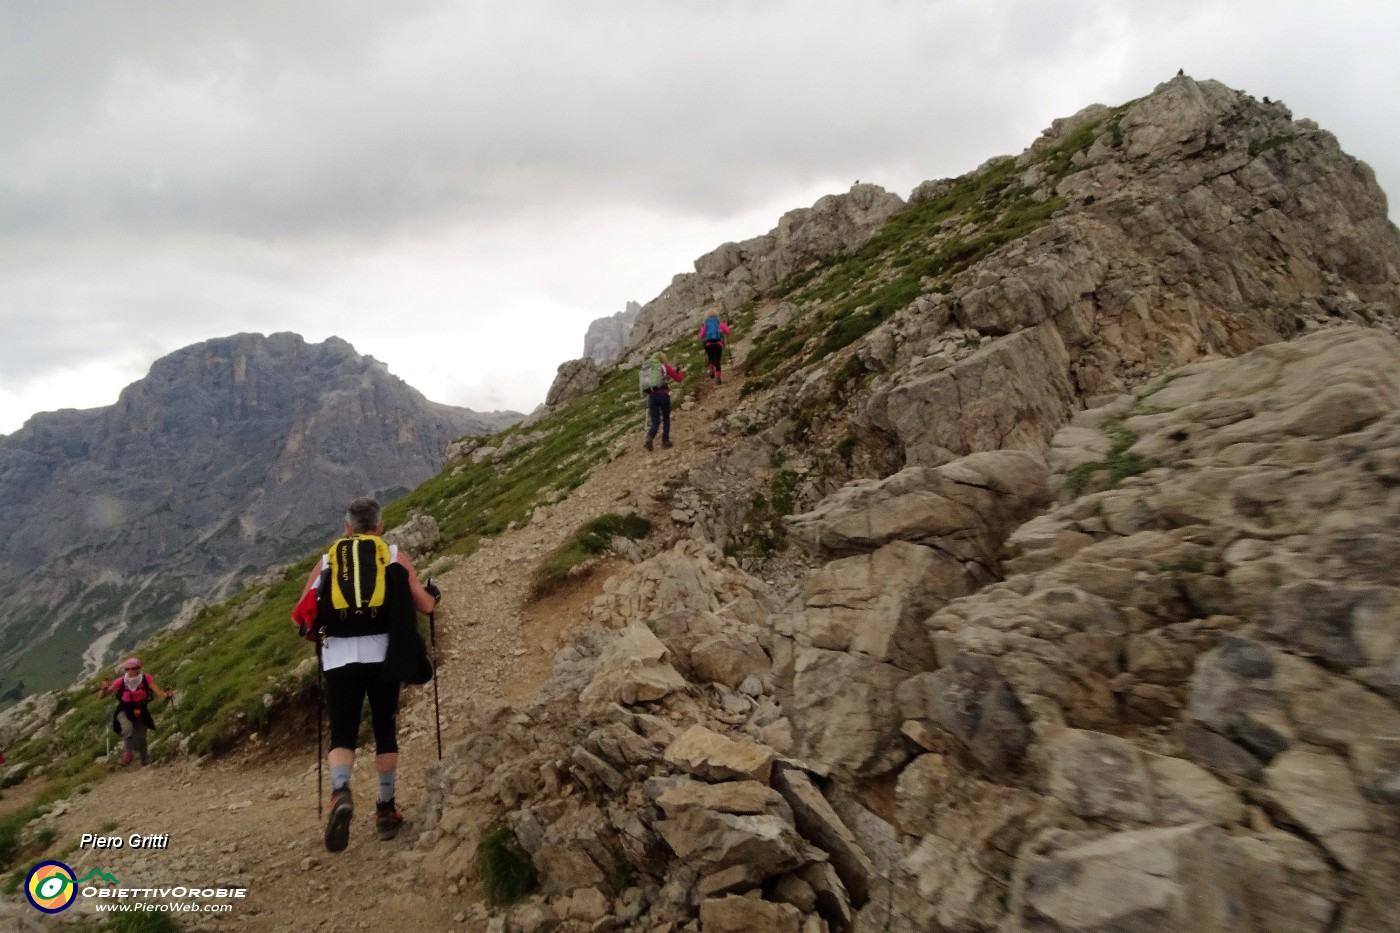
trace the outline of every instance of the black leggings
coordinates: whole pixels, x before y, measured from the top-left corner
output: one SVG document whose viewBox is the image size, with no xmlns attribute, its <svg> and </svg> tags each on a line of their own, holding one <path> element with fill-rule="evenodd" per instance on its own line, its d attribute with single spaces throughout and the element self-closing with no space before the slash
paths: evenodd
<svg viewBox="0 0 1400 933">
<path fill-rule="evenodd" d="M 724 348 L 723 344 L 719 343 L 706 343 L 704 347 L 707 357 L 708 365 L 712 366 L 715 370 L 721 370 L 721 360 Z"/>
<path fill-rule="evenodd" d="M 351 663 L 324 672 L 326 699 L 329 711 L 331 738 L 330 747 L 354 750 L 357 746 L 364 701 L 368 695 L 377 754 L 397 753 L 396 722 L 400 684 L 383 678 L 383 664 Z"/>
<path fill-rule="evenodd" d="M 647 397 L 649 428 L 646 440 L 651 441 L 660 429 L 664 443 L 669 441 L 671 402 L 668 392 L 658 390 L 651 393 Z"/>
</svg>

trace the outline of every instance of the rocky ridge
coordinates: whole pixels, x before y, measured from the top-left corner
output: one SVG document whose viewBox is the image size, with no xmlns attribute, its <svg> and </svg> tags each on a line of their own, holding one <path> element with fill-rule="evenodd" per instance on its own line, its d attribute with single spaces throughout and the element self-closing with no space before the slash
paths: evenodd
<svg viewBox="0 0 1400 933">
<path fill-rule="evenodd" d="M 778 234 L 719 249 L 642 310 L 630 354 L 681 336 L 710 301 L 751 317 L 747 335 L 757 351 L 780 335 L 789 360 L 746 384 L 744 398 L 712 428 L 725 443 L 670 495 L 677 545 L 608 580 L 589 617 L 596 626 L 556 657 L 554 677 L 534 703 L 490 710 L 444 765 L 420 846 L 442 857 L 443 878 L 473 877 L 475 840 L 495 820 L 506 820 L 542 874 L 542 895 L 492 921 L 502 930 L 1383 930 L 1396 906 L 1384 880 L 1395 872 L 1396 578 L 1382 555 L 1394 551 L 1400 241 L 1372 175 L 1315 125 L 1217 84 L 1180 77 L 1122 108 L 1092 107 L 1053 126 L 1019 158 L 992 160 L 970 178 L 983 204 L 1008 189 L 1050 209 L 1043 223 L 972 258 L 929 266 L 910 299 L 832 353 L 825 295 L 790 278 L 837 276 L 841 251 L 883 242 L 888 226 L 835 223 L 800 260 Z M 905 206 L 866 190 L 822 202 L 824 215 L 937 212 L 969 190 L 968 178 L 924 184 Z M 750 546 L 761 523 L 801 544 L 815 566 L 790 578 Z M 921 248 L 952 256 L 989 224 L 933 225 Z M 778 522 L 750 504 L 782 489 L 798 513 Z"/>
<path fill-rule="evenodd" d="M 541 894 L 498 918 L 502 930 L 1153 930 L 1310 931 L 1387 929 L 1396 904 L 1400 707 L 1400 583 L 1392 560 L 1400 512 L 1400 341 L 1377 331 L 1342 326 L 1232 359 L 1196 364 L 1080 414 L 1053 438 L 1053 473 L 1021 450 L 982 453 L 852 486 L 788 523 L 818 562 L 787 592 L 746 571 L 708 542 L 689 537 L 608 580 L 587 614 L 593 625 L 555 658 L 553 675 L 533 702 L 486 710 L 434 779 L 419 845 L 427 872 L 458 881 L 475 876 L 475 843 L 495 820 L 506 819 L 541 874 Z M 1125 451 L 1154 465 L 1110 489 L 1100 468 L 1076 497 L 1076 470 L 1102 465 L 1120 424 L 1138 438 Z"/>
<path fill-rule="evenodd" d="M 337 337 L 315 345 L 286 333 L 225 337 L 182 349 L 155 362 L 148 376 L 126 388 L 110 408 L 37 414 L 19 431 L 0 439 L 0 499 L 8 506 L 10 532 L 0 543 L 0 594 L 9 608 L 3 628 L 3 685 L 23 679 L 29 691 L 66 682 L 82 670 L 91 671 L 119 637 L 127 644 L 173 619 L 192 594 L 210 601 L 230 591 L 270 561 L 299 557 L 322 539 L 326 524 L 354 495 L 403 493 L 439 470 L 445 445 L 467 433 L 491 433 L 519 419 L 514 413 L 479 413 L 431 402 Z"/>
<path fill-rule="evenodd" d="M 585 335 L 583 357 L 601 365 L 605 365 L 615 359 L 625 347 L 633 324 L 641 310 L 641 305 L 633 301 L 629 301 L 624 310 L 608 317 L 596 319 L 590 323 Z"/>
</svg>

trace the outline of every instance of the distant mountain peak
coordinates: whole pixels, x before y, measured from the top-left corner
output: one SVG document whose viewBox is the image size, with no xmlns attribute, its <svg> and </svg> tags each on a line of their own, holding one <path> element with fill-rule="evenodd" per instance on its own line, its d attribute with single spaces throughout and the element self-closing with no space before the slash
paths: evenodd
<svg viewBox="0 0 1400 933">
<path fill-rule="evenodd" d="M 312 344 L 293 332 L 268 334 L 240 333 L 183 347 L 155 360 L 146 376 L 126 387 L 112 407 L 34 415 L 17 433 L 0 438 L 0 501 L 7 503 L 11 531 L 0 542 L 0 595 L 11 609 L 0 623 L 0 688 L 17 680 L 16 666 L 53 674 L 25 676 L 30 689 L 62 683 L 78 673 L 77 660 L 57 643 L 88 645 L 105 636 L 114 648 L 171 620 L 186 597 L 224 594 L 253 569 L 300 556 L 333 531 L 344 503 L 365 492 L 393 498 L 438 472 L 445 446 L 464 435 L 493 433 L 522 417 L 512 412 L 479 413 L 430 401 L 376 360 L 337 336 Z"/>
</svg>

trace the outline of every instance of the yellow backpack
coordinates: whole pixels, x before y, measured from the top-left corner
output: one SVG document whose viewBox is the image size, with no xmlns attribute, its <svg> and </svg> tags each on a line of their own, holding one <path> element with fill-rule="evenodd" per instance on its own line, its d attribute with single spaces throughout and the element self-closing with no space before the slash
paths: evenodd
<svg viewBox="0 0 1400 933">
<path fill-rule="evenodd" d="M 332 546 L 329 553 L 329 593 L 332 607 L 345 613 L 373 616 L 384 605 L 386 596 L 386 569 L 393 560 L 389 545 L 377 536 L 364 534 L 338 539 Z"/>
</svg>

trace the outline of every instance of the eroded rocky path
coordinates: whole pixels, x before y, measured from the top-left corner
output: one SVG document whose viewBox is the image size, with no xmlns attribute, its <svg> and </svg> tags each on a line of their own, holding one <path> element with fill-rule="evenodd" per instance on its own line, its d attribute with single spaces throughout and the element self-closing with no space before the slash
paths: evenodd
<svg viewBox="0 0 1400 933">
<path fill-rule="evenodd" d="M 65 803 L 47 821 L 63 846 L 81 835 L 169 834 L 168 849 L 77 849 L 65 858 L 80 876 L 95 868 L 111 873 L 126 887 L 241 886 L 248 892 L 228 914 L 181 914 L 183 929 L 248 931 L 393 929 L 485 929 L 488 916 L 477 892 L 427 881 L 417 868 L 428 854 L 414 849 L 416 810 L 423 797 L 425 772 L 438 759 L 433 688 L 406 688 L 400 725 L 401 761 L 397 796 L 409 822 L 397 841 L 380 842 L 372 831 L 373 757 L 362 747 L 352 782 L 358 808 L 347 851 L 327 854 L 321 841 L 322 817 L 317 814 L 315 750 L 311 742 L 273 736 L 217 761 L 124 769 Z M 672 421 L 674 448 L 642 451 L 640 432 L 565 500 L 537 513 L 525 528 L 508 531 L 445 571 L 421 564 L 441 585 L 445 598 L 436 619 L 440 665 L 438 701 L 443 746 L 449 746 L 479 709 L 530 696 L 548 674 L 551 657 L 583 617 L 606 572 L 534 606 L 527 606 L 531 569 L 584 522 L 606 512 L 635 511 L 666 523 L 665 487 L 722 443 L 707 430 L 717 413 L 738 402 L 738 381 L 719 387 L 705 382 L 689 411 L 675 410 Z M 40 918 L 21 897 L 13 905 L 18 922 L 44 928 L 65 926 L 89 900 L 55 918 Z"/>
</svg>

